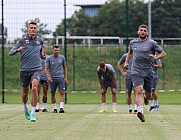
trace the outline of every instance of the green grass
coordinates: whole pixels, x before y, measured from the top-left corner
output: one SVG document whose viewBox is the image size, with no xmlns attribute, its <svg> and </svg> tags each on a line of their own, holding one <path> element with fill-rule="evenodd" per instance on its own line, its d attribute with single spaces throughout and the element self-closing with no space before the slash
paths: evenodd
<svg viewBox="0 0 181 140">
<path fill-rule="evenodd" d="M 52 109 L 52 105 L 48 105 L 48 113 L 44 113 L 42 112 L 36 113 L 37 121 L 35 122 L 31 122 L 25 119 L 22 109 L 22 105 L 18 104 L 0 104 L 0 139 L 5 140 L 66 140 L 127 140 L 167 140 L 176 140 L 180 139 L 181 135 L 181 118 L 180 120 L 181 113 L 180 109 L 181 105 L 161 105 L 158 112 L 147 112 L 147 106 L 145 106 L 145 116 L 146 122 L 142 123 L 136 116 L 135 114 L 127 114 L 127 105 L 117 105 L 118 113 L 111 113 L 112 105 L 107 105 L 107 113 L 98 113 L 102 106 L 95 104 L 69 104 L 65 105 L 65 109 L 66 113 L 62 114 L 55 114 L 51 113 Z"/>
<path fill-rule="evenodd" d="M 97 93 L 72 93 L 68 92 L 67 97 L 67 103 L 70 104 L 100 104 L 101 100 L 101 94 Z M 180 98 L 181 100 L 181 93 L 179 92 L 170 92 L 164 93 L 160 92 L 162 93 L 158 93 L 159 103 L 162 104 L 177 104 L 181 105 Z M 5 94 L 5 103 L 8 104 L 20 104 L 21 102 L 21 94 L 19 93 L 9 93 Z M 117 100 L 118 104 L 126 104 L 126 94 L 124 93 L 120 93 L 122 94 L 117 94 Z M 109 105 L 112 101 L 111 100 L 112 94 L 108 93 L 107 94 L 107 102 Z M 57 102 L 59 102 L 59 93 L 56 93 Z M 50 92 L 48 95 L 48 102 L 50 105 Z M 31 98 L 31 93 L 29 93 L 29 103 Z M 40 103 L 42 102 L 41 100 L 42 96 L 42 92 L 40 95 Z M 2 96 L 0 93 L 0 97 Z M 134 95 L 133 98 L 134 100 Z"/>
</svg>

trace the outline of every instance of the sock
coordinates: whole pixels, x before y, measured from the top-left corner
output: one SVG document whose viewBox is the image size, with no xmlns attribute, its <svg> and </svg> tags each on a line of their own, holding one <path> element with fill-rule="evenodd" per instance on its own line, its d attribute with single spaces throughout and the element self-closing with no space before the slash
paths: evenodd
<svg viewBox="0 0 181 140">
<path fill-rule="evenodd" d="M 138 107 L 137 105 L 138 112 L 144 113 L 143 112 L 143 107 L 144 106 L 140 105 Z"/>
<path fill-rule="evenodd" d="M 150 104 L 150 106 L 154 106 L 154 100 L 149 100 Z"/>
<path fill-rule="evenodd" d="M 137 104 L 134 105 L 134 110 L 137 110 Z"/>
<path fill-rule="evenodd" d="M 24 104 L 23 102 L 23 107 L 24 111 L 26 109 L 28 109 L 28 107 L 27 103 Z"/>
<path fill-rule="evenodd" d="M 64 102 L 60 102 L 60 108 L 64 108 Z"/>
<path fill-rule="evenodd" d="M 102 109 L 104 109 L 105 111 L 106 107 L 106 103 L 102 103 Z"/>
<path fill-rule="evenodd" d="M 43 109 L 47 109 L 46 108 L 47 103 L 43 103 Z"/>
<path fill-rule="evenodd" d="M 159 99 L 155 100 L 155 105 L 158 105 L 158 100 Z"/>
<path fill-rule="evenodd" d="M 113 109 L 116 109 L 116 102 L 113 102 L 112 105 L 113 105 Z"/>
<path fill-rule="evenodd" d="M 39 107 L 39 103 L 36 104 L 36 108 L 38 111 Z"/>
<path fill-rule="evenodd" d="M 31 114 L 35 114 L 35 111 L 36 107 L 31 107 Z"/>
<path fill-rule="evenodd" d="M 128 106 L 128 110 L 132 110 L 132 104 L 129 104 Z"/>
<path fill-rule="evenodd" d="M 53 109 L 57 109 L 56 103 L 53 103 L 55 104 L 51 104 L 53 105 Z"/>
</svg>

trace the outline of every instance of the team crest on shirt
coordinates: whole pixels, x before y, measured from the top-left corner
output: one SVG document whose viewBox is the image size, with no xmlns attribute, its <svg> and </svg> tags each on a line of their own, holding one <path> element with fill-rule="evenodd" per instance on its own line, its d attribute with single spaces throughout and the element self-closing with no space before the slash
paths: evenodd
<svg viewBox="0 0 181 140">
<path fill-rule="evenodd" d="M 147 49 L 149 47 L 145 46 L 144 45 L 144 49 Z"/>
<path fill-rule="evenodd" d="M 40 45 L 40 41 L 36 40 L 36 44 Z"/>
<path fill-rule="evenodd" d="M 29 40 L 25 40 L 25 43 L 28 44 L 29 44 Z"/>
</svg>

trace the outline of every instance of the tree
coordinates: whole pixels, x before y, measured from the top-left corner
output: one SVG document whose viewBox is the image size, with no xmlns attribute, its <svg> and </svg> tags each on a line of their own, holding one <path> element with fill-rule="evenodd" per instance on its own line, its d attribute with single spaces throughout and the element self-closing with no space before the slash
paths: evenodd
<svg viewBox="0 0 181 140">
<path fill-rule="evenodd" d="M 84 13 L 82 9 L 78 11 L 75 11 L 75 12 L 71 17 L 67 19 L 67 33 L 71 35 L 72 36 L 84 36 L 89 35 L 90 29 L 90 25 L 91 17 L 90 17 L 86 14 Z M 63 36 L 64 34 L 64 19 L 57 27 L 54 33 L 53 34 L 54 37 L 59 36 Z"/>
<path fill-rule="evenodd" d="M 38 35 L 42 37 L 44 37 L 44 35 L 47 35 L 51 33 L 51 30 L 46 29 L 47 25 L 48 24 L 41 23 L 39 18 L 35 18 L 36 23 L 37 21 L 38 29 Z M 20 30 L 25 34 L 23 35 L 27 35 L 28 31 L 27 32 L 28 26 L 29 21 L 26 21 L 24 26 L 25 27 Z"/>
</svg>

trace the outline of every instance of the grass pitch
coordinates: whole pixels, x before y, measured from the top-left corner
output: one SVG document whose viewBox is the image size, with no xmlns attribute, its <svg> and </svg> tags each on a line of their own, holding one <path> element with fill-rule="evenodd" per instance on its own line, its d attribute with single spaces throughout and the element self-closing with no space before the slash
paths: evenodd
<svg viewBox="0 0 181 140">
<path fill-rule="evenodd" d="M 35 122 L 31 122 L 25 119 L 21 104 L 0 104 L 0 139 L 3 140 L 62 140 L 120 140 L 145 140 L 176 140 L 180 139 L 181 135 L 181 118 L 180 120 L 181 113 L 180 109 L 181 105 L 161 105 L 158 112 L 147 112 L 148 106 L 144 106 L 145 118 L 147 122 L 143 123 L 137 118 L 135 114 L 127 114 L 127 105 L 118 104 L 117 107 L 118 113 L 111 113 L 112 105 L 110 104 L 107 105 L 107 112 L 103 113 L 98 113 L 102 106 L 99 104 L 66 104 L 65 109 L 66 113 L 62 114 L 56 113 L 58 114 L 51 113 L 53 109 L 50 103 L 47 108 L 49 112 L 45 113 L 41 112 L 36 113 L 37 121 Z"/>
</svg>

